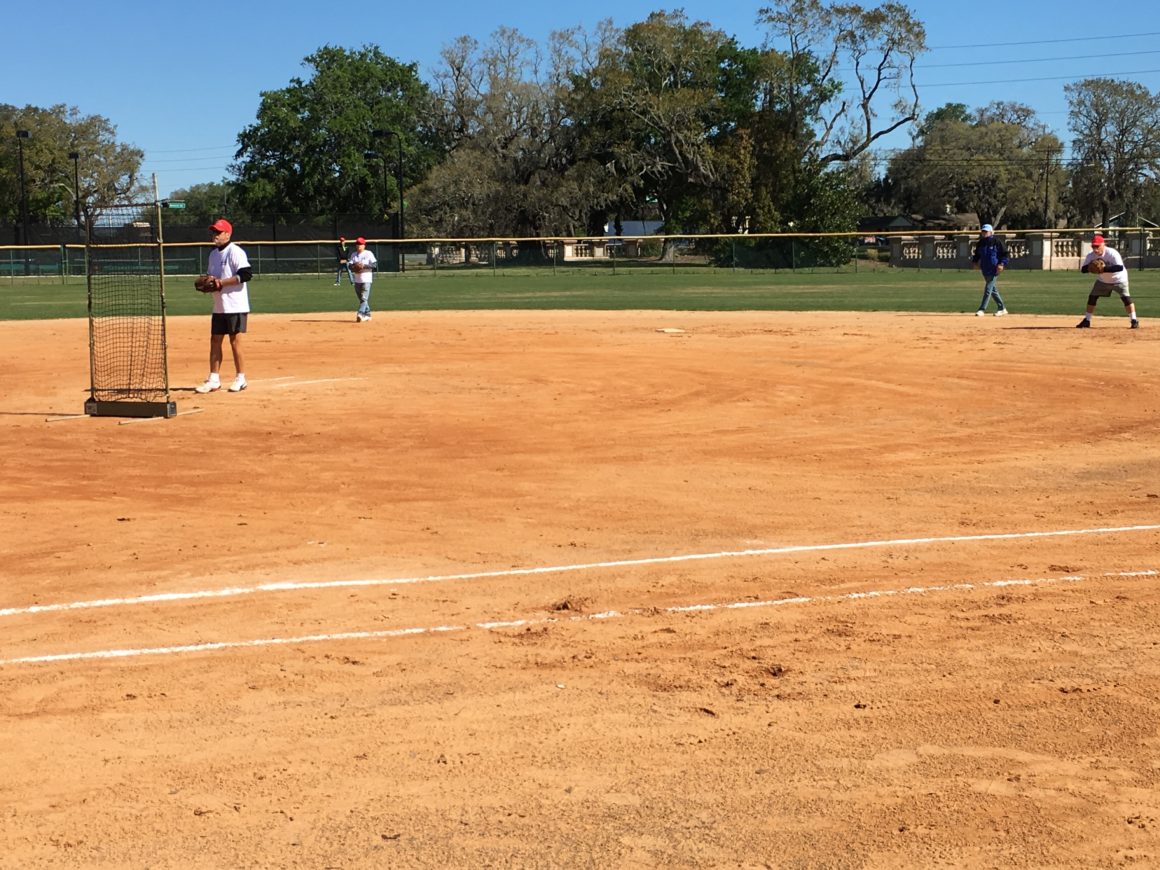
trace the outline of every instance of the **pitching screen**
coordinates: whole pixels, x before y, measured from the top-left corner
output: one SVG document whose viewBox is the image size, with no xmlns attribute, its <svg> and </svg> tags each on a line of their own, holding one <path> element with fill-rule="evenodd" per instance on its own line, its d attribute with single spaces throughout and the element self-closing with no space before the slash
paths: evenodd
<svg viewBox="0 0 1160 870">
<path fill-rule="evenodd" d="M 103 403 L 144 403 L 164 409 L 169 401 L 164 291 L 162 279 L 163 257 L 150 206 L 130 205 L 107 207 L 89 227 L 86 248 L 91 374 L 90 406 L 98 407 Z"/>
</svg>

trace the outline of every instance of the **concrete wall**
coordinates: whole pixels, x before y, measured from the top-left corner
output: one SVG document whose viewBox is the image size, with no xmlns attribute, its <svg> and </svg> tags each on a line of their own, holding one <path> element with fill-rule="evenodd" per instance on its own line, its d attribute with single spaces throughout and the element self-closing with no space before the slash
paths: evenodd
<svg viewBox="0 0 1160 870">
<path fill-rule="evenodd" d="M 1008 268 L 1039 270 L 1079 270 L 1084 257 L 1091 251 L 1090 233 L 1081 234 L 1061 232 L 1000 233 L 995 234 L 1007 244 L 1010 258 Z M 979 235 L 963 233 L 943 236 L 890 237 L 890 264 L 897 267 L 915 268 L 967 269 L 971 267 L 970 257 Z M 1108 244 L 1123 255 L 1129 269 L 1160 268 L 1160 233 L 1127 232 L 1117 236 L 1114 232 L 1109 237 Z"/>
</svg>

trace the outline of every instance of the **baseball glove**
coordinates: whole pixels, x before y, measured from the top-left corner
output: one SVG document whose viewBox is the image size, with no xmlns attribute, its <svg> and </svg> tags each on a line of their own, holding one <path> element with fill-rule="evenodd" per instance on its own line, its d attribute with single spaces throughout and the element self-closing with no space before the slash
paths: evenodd
<svg viewBox="0 0 1160 870">
<path fill-rule="evenodd" d="M 350 264 L 350 270 L 354 273 L 361 273 L 366 270 L 365 265 L 359 262 L 355 262 Z"/>
<path fill-rule="evenodd" d="M 1105 271 L 1106 263 L 1102 258 L 1094 258 L 1088 265 L 1088 272 L 1092 274 L 1100 274 Z"/>
<path fill-rule="evenodd" d="M 195 289 L 204 293 L 210 293 L 221 289 L 221 283 L 219 278 L 207 275 L 202 275 L 197 278 L 194 283 Z"/>
</svg>

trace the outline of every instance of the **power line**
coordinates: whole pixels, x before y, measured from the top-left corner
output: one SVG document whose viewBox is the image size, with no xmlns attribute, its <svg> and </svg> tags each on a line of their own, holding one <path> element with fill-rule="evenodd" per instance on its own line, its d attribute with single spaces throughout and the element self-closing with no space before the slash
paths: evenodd
<svg viewBox="0 0 1160 870">
<path fill-rule="evenodd" d="M 975 85 L 1006 84 L 1013 83 L 1047 81 L 1062 81 L 1092 79 L 1160 73 L 1160 69 L 1149 69 L 1151 70 L 1128 71 L 1097 74 L 1019 78 L 1011 78 L 999 80 L 995 80 L 960 82 L 926 83 L 915 82 L 916 86 L 930 88 Z"/>
<path fill-rule="evenodd" d="M 926 158 L 916 155 L 916 163 L 924 167 L 949 168 L 971 166 L 991 169 L 1009 167 L 1013 169 L 1041 169 L 1046 166 L 1053 169 L 1069 167 L 1073 169 L 1082 165 L 1087 161 L 1073 158 L 1047 161 L 1041 159 L 1023 158 L 1015 158 L 1004 160 L 983 157 L 954 159 L 940 158 Z M 881 165 L 890 164 L 894 158 L 883 156 L 872 158 L 871 162 Z"/>
<path fill-rule="evenodd" d="M 1004 47 L 1065 43 L 1078 42 L 1090 42 L 1092 36 L 1088 36 L 1047 40 L 1009 42 L 1003 43 L 990 43 L 929 47 L 929 50 L 939 50 Z M 1160 36 L 1160 32 L 1149 32 L 1145 33 L 1129 33 L 1119 34 L 1115 38 L 1120 40 L 1130 38 Z"/>
<path fill-rule="evenodd" d="M 152 153 L 162 154 L 177 153 L 188 153 L 200 151 L 219 151 L 223 150 L 236 151 L 236 145 L 230 143 L 229 145 L 213 146 L 207 146 L 195 148 L 173 149 L 146 149 Z"/>
<path fill-rule="evenodd" d="M 999 61 L 987 61 L 984 65 L 977 62 L 968 62 L 937 64 L 918 64 L 916 68 L 923 69 L 967 67 L 990 67 L 1000 65 L 1005 65 L 1095 59 L 1105 59 L 1109 56 L 1105 54 L 1061 56 L 1042 58 L 1029 58 Z M 1145 50 L 1132 52 L 1117 52 L 1115 56 L 1120 57 L 1143 55 L 1160 54 L 1160 50 Z"/>
<path fill-rule="evenodd" d="M 180 163 L 191 162 L 201 162 L 210 161 L 215 162 L 232 161 L 232 155 L 228 157 L 220 155 L 210 155 L 212 156 L 198 157 L 170 158 L 163 158 L 159 159 L 153 158 L 148 159 L 150 164 Z"/>
</svg>

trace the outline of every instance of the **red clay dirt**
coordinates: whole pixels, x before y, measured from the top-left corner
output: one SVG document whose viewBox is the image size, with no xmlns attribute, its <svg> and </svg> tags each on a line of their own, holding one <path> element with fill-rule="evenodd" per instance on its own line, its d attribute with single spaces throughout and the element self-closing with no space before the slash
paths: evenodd
<svg viewBox="0 0 1160 870">
<path fill-rule="evenodd" d="M 79 417 L 89 384 L 84 321 L 0 322 L 0 454 L 0 867 L 55 867 L 1116 867 L 1160 864 L 1160 326 L 1107 317 L 1081 333 L 1067 318 L 800 313 L 538 312 L 381 313 L 364 325 L 351 315 L 252 315 L 245 393 L 193 394 L 206 369 L 208 317 L 171 319 L 169 364 L 180 416 L 142 421 Z"/>
</svg>

